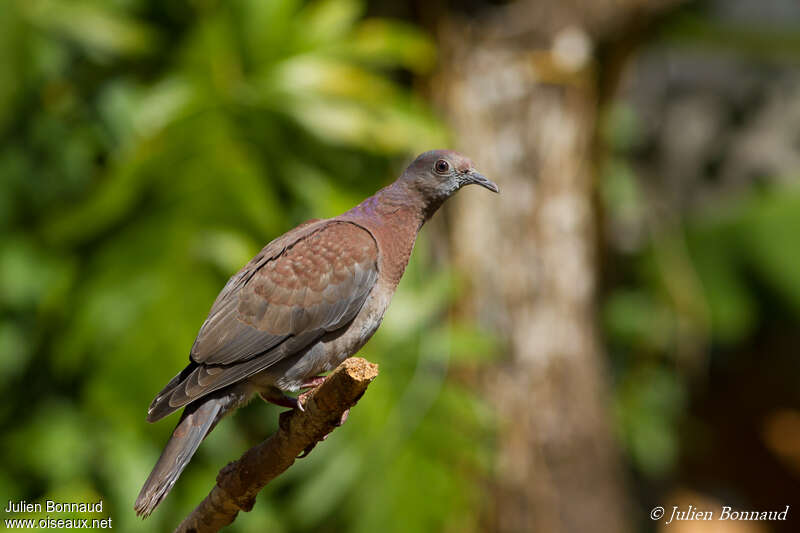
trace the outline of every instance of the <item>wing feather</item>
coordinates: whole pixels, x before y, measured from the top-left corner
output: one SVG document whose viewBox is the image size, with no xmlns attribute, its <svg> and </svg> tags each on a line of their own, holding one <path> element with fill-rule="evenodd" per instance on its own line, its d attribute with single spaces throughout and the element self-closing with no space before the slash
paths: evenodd
<svg viewBox="0 0 800 533">
<path fill-rule="evenodd" d="M 270 259 L 266 259 L 272 243 L 265 248 L 258 263 L 252 262 L 233 278 L 215 303 L 194 344 L 191 355 L 194 362 L 209 364 L 230 364 L 247 360 L 263 353 L 303 331 L 320 329 L 330 331 L 337 328 L 343 316 L 352 308 L 360 308 L 377 277 L 377 245 L 368 231 L 352 223 L 337 221 L 322 221 L 328 224 L 311 225 L 315 231 L 308 232 Z"/>
<path fill-rule="evenodd" d="M 299 227 L 267 245 L 253 260 L 229 280 L 216 300 L 191 349 L 191 364 L 167 385 L 151 406 L 150 413 L 158 418 L 200 397 L 252 375 L 306 348 L 327 332 L 346 326 L 358 313 L 376 282 L 378 275 L 378 251 L 376 242 L 370 232 L 354 223 L 334 220 L 312 222 Z"/>
</svg>

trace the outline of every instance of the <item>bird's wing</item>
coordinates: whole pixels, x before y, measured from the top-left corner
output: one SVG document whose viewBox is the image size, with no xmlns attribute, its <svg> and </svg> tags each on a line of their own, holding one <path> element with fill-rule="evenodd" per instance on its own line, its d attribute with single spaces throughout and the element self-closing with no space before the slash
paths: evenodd
<svg viewBox="0 0 800 533">
<path fill-rule="evenodd" d="M 244 362 L 262 354 L 273 361 L 263 361 L 265 367 L 290 354 L 274 349 L 292 337 L 307 337 L 308 333 L 334 331 L 353 319 L 364 303 L 378 276 L 378 249 L 374 238 L 367 230 L 353 223 L 330 220 L 313 222 L 300 227 L 266 246 L 260 254 L 231 279 L 215 302 L 192 347 L 191 360 L 206 365 L 225 365 Z"/>
<path fill-rule="evenodd" d="M 358 313 L 376 282 L 378 275 L 378 247 L 371 233 L 354 223 L 334 220 L 308 222 L 269 244 L 247 265 L 229 280 L 215 302 L 192 347 L 190 364 L 169 382 L 153 401 L 148 411 L 148 420 L 152 422 L 197 399 L 256 373 L 306 348 L 327 332 L 346 326 Z"/>
</svg>

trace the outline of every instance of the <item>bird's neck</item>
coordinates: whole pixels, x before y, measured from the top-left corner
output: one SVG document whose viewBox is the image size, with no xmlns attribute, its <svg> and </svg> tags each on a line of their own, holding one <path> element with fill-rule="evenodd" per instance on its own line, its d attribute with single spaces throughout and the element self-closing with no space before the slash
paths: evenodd
<svg viewBox="0 0 800 533">
<path fill-rule="evenodd" d="M 380 190 L 341 216 L 341 218 L 353 221 L 369 230 L 378 242 L 382 258 L 379 267 L 389 280 L 396 284 L 400 279 L 408 263 L 419 230 L 432 213 L 414 192 L 398 181 Z"/>
<path fill-rule="evenodd" d="M 352 218 L 357 218 L 393 227 L 397 230 L 406 231 L 415 235 L 436 209 L 430 210 L 426 203 L 419 198 L 419 193 L 408 188 L 404 183 L 397 181 L 388 186 L 381 189 L 372 196 L 366 199 L 345 214 Z"/>
</svg>

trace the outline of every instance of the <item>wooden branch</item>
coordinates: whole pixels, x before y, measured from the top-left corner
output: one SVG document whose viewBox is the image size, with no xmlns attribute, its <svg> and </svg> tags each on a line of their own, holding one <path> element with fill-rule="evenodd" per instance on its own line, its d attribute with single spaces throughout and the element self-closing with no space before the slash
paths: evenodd
<svg viewBox="0 0 800 533">
<path fill-rule="evenodd" d="M 238 460 L 221 469 L 217 477 L 217 483 L 206 497 L 177 527 L 176 533 L 212 533 L 233 522 L 240 510 L 251 511 L 257 494 L 267 483 L 290 467 L 301 452 L 310 449 L 338 426 L 345 412 L 357 402 L 366 390 L 369 384 L 378 374 L 378 366 L 361 358 L 348 358 L 333 371 L 318 388 L 312 391 L 304 404 L 305 411 L 294 410 L 281 413 L 278 431 L 267 439 L 249 450 Z"/>
</svg>

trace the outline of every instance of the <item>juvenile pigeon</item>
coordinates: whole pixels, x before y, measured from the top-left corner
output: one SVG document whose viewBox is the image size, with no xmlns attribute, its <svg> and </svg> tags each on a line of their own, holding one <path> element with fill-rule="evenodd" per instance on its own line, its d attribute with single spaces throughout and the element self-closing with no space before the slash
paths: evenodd
<svg viewBox="0 0 800 533">
<path fill-rule="evenodd" d="M 168 493 L 206 435 L 227 414 L 249 401 L 257 393 L 271 403 L 303 409 L 296 398 L 284 395 L 284 391 L 294 392 L 321 383 L 320 374 L 331 370 L 358 351 L 376 331 L 406 267 L 419 230 L 449 196 L 466 184 L 477 184 L 498 193 L 498 186 L 476 171 L 469 159 L 453 151 L 437 150 L 421 154 L 396 181 L 343 214 L 327 220 L 309 220 L 269 243 L 247 264 L 229 280 L 216 299 L 191 348 L 189 364 L 165 386 L 149 406 L 147 420 L 153 423 L 184 406 L 183 415 L 134 504 L 138 515 L 147 517 Z"/>
</svg>

